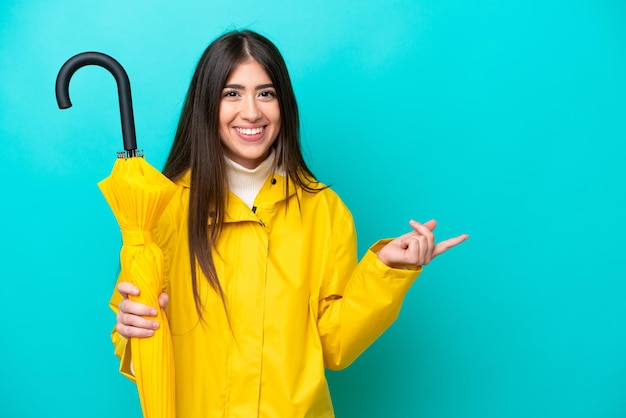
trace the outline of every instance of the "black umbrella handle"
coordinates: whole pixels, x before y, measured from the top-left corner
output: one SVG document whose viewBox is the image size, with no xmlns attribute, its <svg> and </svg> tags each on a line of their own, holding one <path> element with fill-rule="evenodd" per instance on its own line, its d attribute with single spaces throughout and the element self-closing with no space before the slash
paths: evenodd
<svg viewBox="0 0 626 418">
<path fill-rule="evenodd" d="M 60 109 L 66 109 L 72 106 L 69 96 L 69 82 L 74 73 L 83 66 L 92 65 L 98 65 L 108 70 L 114 77 L 117 82 L 120 110 L 124 149 L 131 154 L 137 149 L 133 110 L 129 78 L 123 67 L 112 57 L 102 53 L 96 52 L 85 52 L 74 56 L 67 61 L 61 68 L 58 74 L 56 82 L 56 98 Z"/>
</svg>

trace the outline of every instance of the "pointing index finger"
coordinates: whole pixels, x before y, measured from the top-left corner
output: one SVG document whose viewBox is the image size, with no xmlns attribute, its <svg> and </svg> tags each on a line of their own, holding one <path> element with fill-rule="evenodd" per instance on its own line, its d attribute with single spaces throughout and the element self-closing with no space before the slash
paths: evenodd
<svg viewBox="0 0 626 418">
<path fill-rule="evenodd" d="M 456 237 L 444 240 L 435 245 L 433 253 L 433 258 L 445 252 L 451 248 L 458 245 L 470 237 L 466 234 L 463 234 Z"/>
</svg>

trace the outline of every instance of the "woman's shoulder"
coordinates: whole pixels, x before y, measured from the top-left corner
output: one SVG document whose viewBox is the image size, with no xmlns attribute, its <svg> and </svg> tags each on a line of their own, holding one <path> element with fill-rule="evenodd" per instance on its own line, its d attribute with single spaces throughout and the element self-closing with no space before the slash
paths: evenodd
<svg viewBox="0 0 626 418">
<path fill-rule="evenodd" d="M 174 183 L 181 188 L 188 189 L 190 188 L 191 174 L 191 170 L 188 169 L 183 173 L 179 176 L 177 178 L 173 179 Z"/>
<path fill-rule="evenodd" d="M 305 210 L 308 209 L 318 211 L 322 210 L 334 218 L 347 218 L 351 219 L 351 212 L 342 199 L 332 187 L 321 182 L 311 183 L 309 189 L 305 189 L 303 188 L 301 192 L 302 204 Z"/>
</svg>

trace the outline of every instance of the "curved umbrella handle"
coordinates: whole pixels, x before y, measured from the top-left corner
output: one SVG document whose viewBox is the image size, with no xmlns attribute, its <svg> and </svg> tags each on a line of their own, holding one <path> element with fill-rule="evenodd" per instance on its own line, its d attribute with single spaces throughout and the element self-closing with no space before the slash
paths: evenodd
<svg viewBox="0 0 626 418">
<path fill-rule="evenodd" d="M 56 96 L 59 108 L 66 109 L 72 106 L 69 96 L 69 83 L 71 78 L 76 71 L 82 67 L 88 65 L 97 65 L 106 69 L 114 76 L 117 83 L 119 100 L 124 149 L 134 155 L 134 151 L 137 149 L 133 110 L 129 78 L 123 67 L 113 58 L 105 54 L 97 52 L 85 52 L 74 56 L 67 61 L 61 68 L 58 74 L 56 82 Z"/>
</svg>

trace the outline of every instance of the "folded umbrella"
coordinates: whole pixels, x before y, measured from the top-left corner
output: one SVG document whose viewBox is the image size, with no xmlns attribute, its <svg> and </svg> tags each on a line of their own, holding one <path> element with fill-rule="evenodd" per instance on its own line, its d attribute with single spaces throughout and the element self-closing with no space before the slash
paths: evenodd
<svg viewBox="0 0 626 418">
<path fill-rule="evenodd" d="M 141 152 L 137 152 L 129 79 L 122 66 L 110 56 L 95 52 L 87 52 L 72 57 L 62 67 L 57 78 L 56 91 L 59 107 L 63 109 L 72 106 L 69 97 L 69 81 L 76 70 L 86 65 L 99 65 L 110 71 L 117 81 L 125 152 L 120 152 L 110 175 L 98 184 L 114 214 L 121 229 L 123 244 L 120 254 L 121 268 L 121 279 L 138 287 L 141 291 L 139 296 L 128 296 L 132 300 L 157 308 L 157 320 L 161 325 L 150 338 L 130 338 L 135 377 L 144 418 L 175 418 L 174 360 L 170 329 L 164 310 L 158 305 L 158 297 L 163 290 L 163 255 L 157 244 L 153 242 L 151 232 L 175 191 L 176 187 L 173 183 L 145 161 Z"/>
</svg>

